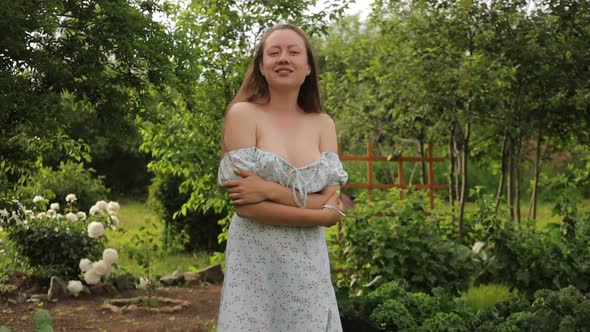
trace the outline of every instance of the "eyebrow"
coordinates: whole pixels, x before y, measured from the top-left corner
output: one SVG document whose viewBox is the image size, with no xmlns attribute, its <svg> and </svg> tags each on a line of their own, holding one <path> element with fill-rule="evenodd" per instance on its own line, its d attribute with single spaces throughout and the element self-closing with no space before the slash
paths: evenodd
<svg viewBox="0 0 590 332">
<path fill-rule="evenodd" d="M 290 44 L 292 45 L 287 45 L 287 48 L 296 47 L 301 47 L 301 45 L 297 44 Z M 282 46 L 278 45 L 271 45 L 267 48 L 279 47 L 279 48 Z"/>
</svg>

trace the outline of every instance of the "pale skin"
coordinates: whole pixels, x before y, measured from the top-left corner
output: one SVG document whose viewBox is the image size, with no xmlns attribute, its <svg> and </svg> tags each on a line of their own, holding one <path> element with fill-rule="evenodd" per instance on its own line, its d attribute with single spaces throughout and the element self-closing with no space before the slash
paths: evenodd
<svg viewBox="0 0 590 332">
<path fill-rule="evenodd" d="M 260 69 L 268 83 L 270 97 L 268 103 L 257 103 L 241 102 L 233 104 L 230 108 L 225 119 L 224 142 L 224 152 L 252 146 L 279 156 L 297 168 L 306 166 L 320 159 L 322 151 L 337 152 L 336 132 L 333 120 L 327 114 L 305 113 L 297 104 L 299 89 L 305 78 L 311 71 L 307 59 L 304 40 L 295 32 L 287 29 L 274 31 L 267 38 L 263 52 L 263 59 Z M 338 212 L 331 209 L 319 209 L 323 204 L 330 204 L 344 209 L 339 197 L 339 186 L 328 186 L 318 193 L 308 194 L 307 208 L 296 207 L 291 189 L 274 182 L 264 180 L 252 173 L 242 170 L 236 171 L 243 179 L 226 181 L 224 185 L 228 190 L 229 196 L 239 216 L 267 224 L 301 226 L 332 226 L 342 218 Z"/>
</svg>

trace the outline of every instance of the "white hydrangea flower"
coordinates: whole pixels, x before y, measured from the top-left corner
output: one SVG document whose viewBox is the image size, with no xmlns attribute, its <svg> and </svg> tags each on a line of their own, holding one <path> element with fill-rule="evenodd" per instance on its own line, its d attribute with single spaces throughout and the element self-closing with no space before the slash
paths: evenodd
<svg viewBox="0 0 590 332">
<path fill-rule="evenodd" d="M 101 278 L 92 268 L 84 273 L 84 280 L 87 284 L 91 285 L 95 285 L 99 283 Z"/>
<path fill-rule="evenodd" d="M 8 218 L 10 216 L 9 212 L 5 209 L 1 209 L 0 212 L 0 216 L 4 218 Z"/>
<path fill-rule="evenodd" d="M 87 219 L 87 216 L 85 212 L 82 211 L 78 211 L 80 212 L 76 212 L 78 213 L 76 214 L 79 220 L 83 221 Z"/>
<path fill-rule="evenodd" d="M 478 241 L 473 245 L 472 250 L 473 252 L 478 253 L 481 251 L 486 244 L 486 242 Z"/>
<path fill-rule="evenodd" d="M 98 222 L 91 222 L 88 226 L 88 233 L 89 237 L 96 238 L 97 238 L 103 235 L 104 231 L 104 226 L 102 223 Z"/>
<path fill-rule="evenodd" d="M 71 212 L 66 214 L 66 219 L 70 221 L 70 222 L 74 222 L 78 221 L 78 216 L 75 214 Z"/>
<path fill-rule="evenodd" d="M 105 275 L 103 276 L 108 277 L 111 275 L 113 267 L 112 265 L 107 264 L 106 267 L 107 265 L 107 269 Z"/>
<path fill-rule="evenodd" d="M 92 269 L 94 272 L 95 273 L 100 276 L 104 276 L 108 271 L 108 265 L 104 260 L 100 260 L 100 261 L 92 263 Z"/>
<path fill-rule="evenodd" d="M 43 201 L 44 201 L 44 197 L 39 195 L 35 196 L 33 199 L 33 203 L 37 203 Z"/>
<path fill-rule="evenodd" d="M 98 214 L 99 210 L 97 206 L 95 205 L 94 205 L 90 208 L 89 213 L 90 215 L 94 215 Z"/>
<path fill-rule="evenodd" d="M 77 198 L 74 194 L 68 194 L 65 199 L 67 203 L 68 202 L 72 203 L 74 202 L 78 199 Z"/>
<path fill-rule="evenodd" d="M 108 248 L 103 251 L 103 259 L 106 263 L 110 265 L 117 261 L 118 259 L 118 253 L 115 249 L 109 248 Z"/>
<path fill-rule="evenodd" d="M 82 272 L 86 272 L 92 269 L 92 261 L 86 258 L 82 258 L 84 259 L 81 259 L 79 265 L 80 269 Z"/>
<path fill-rule="evenodd" d="M 46 214 L 47 217 L 52 218 L 52 219 L 57 217 L 57 212 L 55 210 L 51 209 L 49 209 Z"/>
<path fill-rule="evenodd" d="M 46 217 L 46 213 L 45 212 L 42 212 L 38 213 L 36 217 L 39 219 L 44 218 Z"/>
<path fill-rule="evenodd" d="M 110 215 L 115 215 L 119 212 L 120 208 L 120 206 L 118 202 L 112 201 L 110 202 L 109 202 L 107 206 L 107 210 Z"/>
<path fill-rule="evenodd" d="M 20 217 L 17 213 L 13 211 L 12 214 L 11 218 L 9 219 L 15 220 L 16 224 L 18 225 L 22 225 L 23 223 Z"/>
<path fill-rule="evenodd" d="M 140 283 L 136 284 L 136 288 L 141 289 L 145 289 L 150 283 L 149 279 L 148 279 L 144 277 L 140 277 L 139 282 Z"/>
<path fill-rule="evenodd" d="M 50 209 L 57 211 L 59 210 L 59 203 L 53 203 L 50 205 Z"/>
<path fill-rule="evenodd" d="M 75 280 L 71 280 L 68 282 L 67 289 L 71 295 L 77 297 L 82 290 L 83 288 L 81 281 Z"/>
<path fill-rule="evenodd" d="M 117 227 L 118 227 L 120 222 L 117 216 L 111 215 L 110 218 L 112 226 Z"/>
<path fill-rule="evenodd" d="M 108 203 L 106 201 L 102 200 L 101 201 L 97 201 L 95 205 L 98 209 L 99 210 L 107 210 L 108 207 Z"/>
<path fill-rule="evenodd" d="M 24 211 L 25 216 L 34 218 L 34 216 L 35 216 L 33 211 L 32 210 L 28 210 L 28 209 Z"/>
</svg>

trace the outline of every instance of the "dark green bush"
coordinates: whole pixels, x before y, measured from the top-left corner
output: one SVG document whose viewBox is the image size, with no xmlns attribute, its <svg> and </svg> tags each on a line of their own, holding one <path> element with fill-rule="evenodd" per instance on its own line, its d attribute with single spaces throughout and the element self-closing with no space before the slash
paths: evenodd
<svg viewBox="0 0 590 332">
<path fill-rule="evenodd" d="M 427 292 L 436 287 L 441 287 L 456 292 L 466 289 L 475 276 L 478 266 L 478 257 L 467 247 L 453 241 L 441 238 L 434 227 L 437 223 L 436 215 L 426 216 L 425 200 L 421 192 L 407 191 L 405 199 L 400 201 L 398 189 L 389 191 L 376 193 L 369 199 L 368 195 L 362 193 L 355 201 L 355 210 L 350 213 L 345 224 L 343 239 L 339 248 L 341 257 L 345 257 L 345 266 L 357 271 L 351 275 L 343 276 L 338 285 L 351 285 L 357 288 L 379 275 L 387 280 L 406 279 L 412 289 Z"/>
<path fill-rule="evenodd" d="M 426 320 L 421 327 L 419 331 L 424 332 L 468 332 L 468 330 L 465 323 L 461 317 L 455 313 L 450 313 L 438 312 L 433 317 Z"/>
<path fill-rule="evenodd" d="M 585 295 L 572 286 L 555 291 L 546 289 L 537 291 L 531 300 L 522 295 L 497 304 L 493 307 L 474 312 L 467 308 L 462 298 L 453 298 L 441 288 L 433 290 L 433 295 L 409 292 L 405 281 L 395 281 L 384 284 L 367 294 L 358 296 L 344 296 L 346 291 L 338 289 L 338 301 L 345 331 L 413 331 L 436 332 L 443 331 L 506 332 L 510 331 L 517 332 L 590 331 L 590 299 L 589 294 Z M 348 329 L 352 325 L 364 327 L 364 329 Z"/>
<path fill-rule="evenodd" d="M 158 174 L 154 178 L 149 190 L 150 202 L 155 208 L 160 217 L 165 221 L 165 236 L 164 243 L 167 248 L 174 242 L 181 243 L 187 251 L 193 251 L 199 249 L 211 249 L 217 251 L 222 251 L 225 249 L 217 242 L 217 238 L 223 228 L 217 222 L 225 216 L 215 214 L 212 210 L 208 213 L 202 214 L 195 213 L 187 210 L 183 210 L 183 204 L 188 201 L 191 193 L 181 193 L 179 188 L 182 181 L 180 178 L 170 174 Z"/>
<path fill-rule="evenodd" d="M 414 331 L 417 326 L 415 319 L 405 306 L 397 300 L 393 299 L 390 299 L 377 306 L 377 307 L 371 314 L 369 318 L 373 325 L 382 330 L 389 331 Z"/>
<path fill-rule="evenodd" d="M 100 200 L 104 200 L 109 194 L 109 189 L 103 184 L 103 177 L 96 176 L 94 170 L 85 168 L 82 163 L 76 163 L 69 161 L 60 163 L 59 170 L 53 170 L 48 167 L 44 167 L 34 176 L 29 178 L 25 186 L 21 187 L 17 190 L 17 194 L 21 201 L 28 204 L 35 195 L 42 195 L 53 202 L 59 202 L 61 207 L 66 205 L 65 196 L 73 192 L 77 197 L 76 206 L 81 211 L 88 211 L 90 207 Z"/>
<path fill-rule="evenodd" d="M 54 275 L 62 277 L 66 280 L 75 279 L 80 274 L 79 263 L 81 258 L 100 258 L 104 249 L 104 237 L 98 239 L 90 238 L 87 233 L 87 224 L 83 222 L 64 222 L 57 219 L 44 218 L 29 220 L 26 226 L 12 227 L 8 233 L 8 239 L 14 244 L 15 250 L 19 257 L 25 260 L 25 264 L 29 266 L 35 275 L 48 278 Z"/>
</svg>

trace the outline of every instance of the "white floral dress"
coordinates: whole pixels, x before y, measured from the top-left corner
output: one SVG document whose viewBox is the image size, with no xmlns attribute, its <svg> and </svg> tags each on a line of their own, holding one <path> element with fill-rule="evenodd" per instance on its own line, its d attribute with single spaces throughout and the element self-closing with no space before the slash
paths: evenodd
<svg viewBox="0 0 590 332">
<path fill-rule="evenodd" d="M 218 320 L 218 332 L 231 331 L 250 331 L 305 332 L 342 331 L 338 308 L 331 279 L 329 260 L 323 226 L 291 226 L 263 224 L 234 214 L 229 227 L 226 251 L 226 268 Z M 255 147 L 231 150 L 225 154 L 220 163 L 218 179 L 220 185 L 226 180 L 240 178 L 233 171 L 234 167 L 252 172 L 266 180 L 277 182 L 292 189 L 297 206 L 305 207 L 308 193 L 318 192 L 328 185 L 343 185 L 348 179 L 337 154 L 332 152 L 323 152 L 320 159 L 304 167 L 296 168 L 279 156 Z"/>
</svg>

